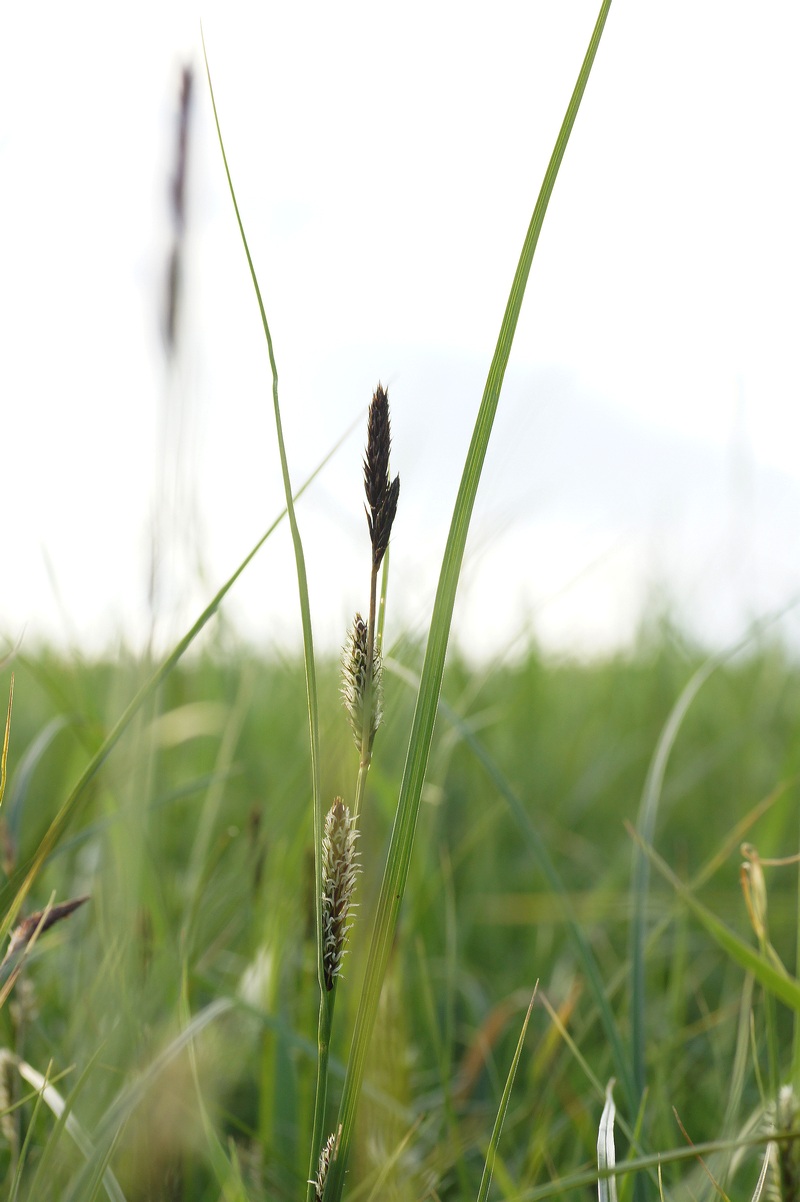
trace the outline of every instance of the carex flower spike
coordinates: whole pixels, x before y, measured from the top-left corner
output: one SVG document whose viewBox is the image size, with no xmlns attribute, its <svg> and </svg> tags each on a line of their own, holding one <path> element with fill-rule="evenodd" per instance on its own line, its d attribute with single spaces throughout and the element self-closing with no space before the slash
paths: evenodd
<svg viewBox="0 0 800 1202">
<path fill-rule="evenodd" d="M 358 871 L 358 858 L 355 845 L 358 834 L 350 811 L 341 798 L 336 798 L 325 820 L 322 851 L 323 893 L 322 898 L 323 920 L 323 963 L 326 987 L 329 992 L 340 973 L 345 949 L 346 936 L 352 924 L 347 922 L 352 905 L 352 896 Z"/>
<path fill-rule="evenodd" d="M 357 750 L 361 749 L 365 715 L 364 708 L 368 702 L 370 709 L 369 734 L 370 747 L 383 717 L 383 691 L 381 658 L 375 650 L 372 656 L 372 685 L 369 692 L 366 687 L 369 668 L 368 627 L 361 615 L 357 612 L 347 638 L 342 655 L 342 678 L 341 693 Z"/>
<path fill-rule="evenodd" d="M 338 1138 L 338 1132 L 332 1132 L 320 1152 L 318 1168 L 316 1178 L 310 1184 L 314 1185 L 316 1193 L 316 1199 L 321 1202 L 324 1192 L 326 1178 L 331 1159 L 335 1151 Z"/>
<path fill-rule="evenodd" d="M 366 511 L 372 544 L 373 564 L 375 568 L 379 567 L 387 548 L 397 508 L 400 483 L 398 474 L 392 482 L 389 477 L 389 459 L 391 444 L 388 393 L 379 382 L 369 409 L 367 450 L 364 461 L 364 479 L 367 502 Z"/>
</svg>

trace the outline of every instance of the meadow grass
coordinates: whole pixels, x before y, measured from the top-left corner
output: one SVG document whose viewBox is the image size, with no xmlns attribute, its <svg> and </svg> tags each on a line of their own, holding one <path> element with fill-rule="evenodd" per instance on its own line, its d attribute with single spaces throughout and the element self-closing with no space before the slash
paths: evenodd
<svg viewBox="0 0 800 1202">
<path fill-rule="evenodd" d="M 39 941 L 2 1014 L 2 1044 L 53 1080 L 95 1142 L 108 1114 L 119 1107 L 111 1163 L 125 1198 L 297 1197 L 305 1188 L 316 1062 L 313 858 L 302 664 L 259 660 L 225 638 L 194 663 L 177 666 L 163 686 L 157 710 L 109 760 L 76 828 L 62 838 L 35 883 L 39 903 L 89 893 L 91 902 Z M 519 795 L 556 863 L 568 902 L 597 958 L 623 1042 L 630 1042 L 631 843 L 623 823 L 635 817 L 652 754 L 675 699 L 702 659 L 669 634 L 646 638 L 636 651 L 597 663 L 550 662 L 532 649 L 519 663 L 478 671 L 453 655 L 444 679 L 442 721 L 433 749 L 401 926 L 387 973 L 356 1131 L 350 1191 L 365 1198 L 386 1166 L 383 1196 L 477 1197 L 489 1137 L 535 980 L 541 989 L 499 1145 L 493 1187 L 502 1197 L 523 1197 L 592 1166 L 605 1082 L 615 1072 L 610 1049 L 567 929 L 564 906 L 534 862 L 504 792 Z M 800 671 L 779 648 L 761 646 L 720 668 L 701 689 L 684 719 L 666 773 L 657 838 L 658 851 L 690 881 L 715 864 L 696 896 L 755 948 L 739 880 L 740 844 L 745 837 L 766 857 L 796 846 L 796 794 L 790 789 L 757 808 L 796 773 Z M 674 1107 L 694 1143 L 740 1137 L 768 1097 L 767 1033 L 761 992 L 667 885 L 657 880 L 648 900 L 645 1015 L 648 1095 L 639 1143 L 646 1152 L 684 1149 Z M 32 855 L 63 791 L 143 670 L 139 664 L 76 664 L 44 652 L 16 664 L 16 698 L 5 814 L 22 863 Z M 391 829 L 420 649 L 410 643 L 386 658 L 386 719 L 363 813 L 361 860 L 380 864 Z M 28 1137 L 16 1197 L 68 1197 L 85 1161 L 31 1087 L 17 1079 L 12 1120 L 19 1151 Z M 333 797 L 354 750 L 338 697 L 338 664 L 322 662 L 319 673 L 323 792 Z M 332 1102 L 340 1091 L 366 950 L 354 932 L 340 985 L 330 1055 Z M 792 868 L 767 869 L 771 940 L 781 958 L 793 963 L 797 897 Z M 670 1196 L 715 1196 L 683 1160 L 663 1170 Z M 791 1075 L 791 1012 L 780 1004 L 775 1015 L 781 1082 Z M 174 1048 L 183 1018 L 227 1001 L 190 1045 Z M 760 1163 L 758 1147 L 745 1156 L 729 1196 L 748 1197 Z M 371 911 L 380 881 L 366 870 L 361 879 L 361 914 Z M 551 1196 L 586 1196 L 563 1185 Z M 503 788 L 485 769 L 499 764 Z"/>
<path fill-rule="evenodd" d="M 119 1199 L 405 1198 L 582 1197 L 590 1187 L 604 1198 L 759 1196 L 770 1187 L 786 1202 L 799 1195 L 795 1124 L 800 1055 L 794 1033 L 800 986 L 783 964 L 795 962 L 798 905 L 785 858 L 797 844 L 793 740 L 799 674 L 786 654 L 754 638 L 737 653 L 707 659 L 666 630 L 603 664 L 548 663 L 532 649 L 517 664 L 480 672 L 448 653 L 453 606 L 474 502 L 536 244 L 610 5 L 604 2 L 527 231 L 458 491 L 426 644 L 381 647 L 388 544 L 400 486 L 389 470 L 389 403 L 379 384 L 371 406 L 366 452 L 365 622 L 356 617 L 346 651 L 343 715 L 337 666 L 319 661 L 314 649 L 303 545 L 282 429 L 276 356 L 219 129 L 223 161 L 268 345 L 276 430 L 295 557 L 303 641 L 302 665 L 261 660 L 212 629 L 203 655 L 183 658 L 270 533 L 254 548 L 163 662 L 65 663 L 48 651 L 18 657 L 13 754 L 3 753 L 4 932 L 10 935 L 4 971 L 0 1105 L 8 1198 Z M 628 1162 L 614 1167 L 619 1136 Z M 527 1023 L 539 1038 L 524 1051 Z"/>
</svg>

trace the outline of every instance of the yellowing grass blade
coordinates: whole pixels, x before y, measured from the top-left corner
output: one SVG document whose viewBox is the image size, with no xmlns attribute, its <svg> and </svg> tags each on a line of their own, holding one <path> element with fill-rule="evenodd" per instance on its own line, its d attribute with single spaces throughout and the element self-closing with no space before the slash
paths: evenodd
<svg viewBox="0 0 800 1202">
<path fill-rule="evenodd" d="M 7 773 L 7 761 L 10 733 L 11 717 L 13 701 L 14 677 L 12 673 L 10 685 L 9 696 L 3 743 L 2 755 L 0 758 L 0 806 L 2 803 L 6 785 Z"/>
</svg>

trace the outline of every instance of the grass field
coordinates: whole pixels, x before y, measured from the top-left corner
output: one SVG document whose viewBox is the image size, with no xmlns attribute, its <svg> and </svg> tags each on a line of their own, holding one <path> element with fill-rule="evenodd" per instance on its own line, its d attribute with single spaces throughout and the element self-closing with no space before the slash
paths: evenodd
<svg viewBox="0 0 800 1202">
<path fill-rule="evenodd" d="M 3 1046 L 54 1081 L 94 1143 L 109 1139 L 110 1162 L 125 1198 L 292 1198 L 304 1192 L 314 1093 L 316 998 L 313 904 L 313 840 L 302 664 L 266 662 L 221 647 L 176 670 L 109 759 L 35 882 L 28 909 L 88 893 L 89 903 L 38 941 L 0 1017 Z M 605 1082 L 617 1070 L 563 910 L 570 905 L 595 957 L 626 1055 L 631 1047 L 632 840 L 623 823 L 635 823 L 650 761 L 673 704 L 701 660 L 667 629 L 642 640 L 637 652 L 598 663 L 548 662 L 532 649 L 520 664 L 480 671 L 453 661 L 447 671 L 407 891 L 380 1005 L 358 1120 L 348 1196 L 367 1197 L 384 1168 L 380 1197 L 475 1197 L 491 1129 L 528 1000 L 537 979 L 540 989 L 501 1141 L 493 1182 L 498 1197 L 536 1197 L 535 1188 L 592 1166 Z M 688 881 L 714 862 L 697 896 L 755 948 L 738 876 L 744 838 L 766 858 L 796 851 L 800 672 L 778 647 L 761 645 L 718 668 L 701 688 L 682 723 L 665 775 L 656 829 L 657 851 Z M 647 1153 L 685 1147 L 672 1107 L 694 1143 L 739 1136 L 771 1103 L 770 1024 L 774 1024 L 779 1083 L 792 1079 L 791 1010 L 774 1004 L 658 877 L 646 902 L 646 1097 L 639 1142 Z M 80 663 L 45 652 L 18 661 L 4 820 L 7 868 L 29 861 L 63 797 L 141 680 L 142 665 Z M 419 648 L 400 645 L 386 661 L 385 724 L 363 807 L 357 924 L 340 987 L 331 1058 L 331 1104 L 336 1101 L 398 789 L 420 658 Z M 95 1197 L 84 1156 L 31 1086 L 5 1065 L 13 1109 L 5 1121 L 6 1197 Z M 323 795 L 342 793 L 358 762 L 338 696 L 338 665 L 325 664 L 319 678 Z M 797 936 L 796 868 L 766 868 L 771 942 L 791 967 Z M 670 1197 L 719 1196 L 691 1161 L 663 1169 Z M 751 1147 L 728 1188 L 731 1198 L 752 1196 L 760 1151 Z M 175 1043 L 181 1028 L 219 999 L 230 1003 L 181 1051 Z M 542 875 L 525 822 L 543 843 L 563 883 L 563 895 Z M 219 1156 L 236 1166 L 242 1184 L 220 1183 Z M 737 1160 L 731 1152 L 714 1163 L 719 1181 Z M 589 1197 L 585 1185 L 553 1196 Z"/>
<path fill-rule="evenodd" d="M 446 653 L 469 525 L 536 245 L 611 3 L 604 0 L 523 243 L 459 485 L 426 641 L 382 644 L 388 544 L 398 500 L 386 395 L 378 384 L 370 410 L 365 456 L 365 620 L 355 620 L 346 653 L 343 713 L 339 665 L 315 657 L 304 553 L 282 423 L 272 337 L 223 150 L 222 155 L 270 357 L 275 425 L 294 551 L 303 652 L 296 662 L 261 659 L 227 628 L 224 601 L 257 546 L 163 662 L 119 655 L 102 664 L 26 646 L 2 662 L 11 692 L 0 783 L 3 933 L 9 940 L 0 972 L 0 1152 L 3 1199 L 79 1202 L 320 1200 L 513 1199 L 800 1198 L 796 847 L 800 669 L 778 641 L 755 631 L 737 650 L 709 659 L 666 623 L 654 623 L 626 654 L 590 663 L 548 659 L 531 646 L 521 660 L 478 668 Z"/>
</svg>

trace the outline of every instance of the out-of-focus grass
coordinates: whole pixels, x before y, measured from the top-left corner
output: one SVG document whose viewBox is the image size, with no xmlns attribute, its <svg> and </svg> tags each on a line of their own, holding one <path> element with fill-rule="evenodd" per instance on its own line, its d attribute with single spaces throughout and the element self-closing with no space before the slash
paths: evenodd
<svg viewBox="0 0 800 1202">
<path fill-rule="evenodd" d="M 89 892 L 91 903 L 41 940 L 0 1019 L 0 1041 L 42 1072 L 69 1073 L 59 1084 L 90 1134 L 122 1089 L 147 1068 L 178 1033 L 182 991 L 193 1013 L 220 997 L 237 1001 L 196 1038 L 196 1079 L 185 1053 L 175 1054 L 132 1111 L 111 1161 L 127 1197 L 217 1198 L 198 1094 L 223 1141 L 234 1141 L 246 1198 L 296 1197 L 303 1186 L 313 1091 L 316 1014 L 312 849 L 303 664 L 261 660 L 250 652 L 211 651 L 172 672 L 157 700 L 106 763 L 77 822 L 67 828 L 36 883 L 30 907 Z M 565 931 L 561 905 L 538 871 L 508 806 L 458 730 L 440 714 L 399 933 L 381 1006 L 356 1141 L 352 1181 L 368 1181 L 415 1128 L 391 1175 L 400 1197 L 418 1197 L 434 1180 L 441 1198 L 477 1194 L 485 1152 L 525 1009 L 537 978 L 598 1082 L 612 1074 L 609 1050 Z M 624 1040 L 629 1035 L 628 948 L 632 846 L 622 823 L 635 820 L 648 765 L 669 710 L 701 657 L 674 637 L 654 634 L 631 653 L 591 664 L 548 660 L 532 650 L 520 663 L 479 671 L 452 657 L 442 695 L 501 771 L 549 850 L 603 974 Z M 655 846 L 686 881 L 700 871 L 757 803 L 798 771 L 800 670 L 773 645 L 744 654 L 711 675 L 688 712 L 667 769 Z M 681 1146 L 673 1105 L 694 1142 L 730 1133 L 759 1103 L 750 1054 L 730 1112 L 744 978 L 658 879 L 648 902 L 652 937 L 646 958 L 647 1150 Z M 29 858 L 68 789 L 141 679 L 135 663 L 69 663 L 45 651 L 18 664 L 4 816 L 21 864 Z M 579 1061 L 537 1006 L 501 1140 L 493 1188 L 512 1181 L 517 1192 L 592 1162 L 602 1101 Z M 363 810 L 360 922 L 369 923 L 396 800 L 414 692 L 388 663 L 385 732 Z M 321 664 L 319 678 L 323 797 L 341 792 L 353 775 L 353 748 L 338 700 L 337 664 Z M 22 1198 L 46 1149 L 48 1188 L 59 1198 L 81 1159 L 65 1135 L 52 1148 L 53 1116 L 39 1106 L 19 1179 Z M 739 885 L 739 847 L 733 846 L 699 893 L 703 901 L 744 937 L 751 937 Z M 747 831 L 762 856 L 789 854 L 797 843 L 797 794 L 790 787 Z M 771 940 L 791 969 L 796 935 L 793 870 L 768 870 Z M 353 940 L 340 990 L 332 1056 L 334 1100 L 357 999 L 365 940 Z M 785 1072 L 789 1069 L 790 1025 L 778 1009 Z M 406 673 L 420 667 L 415 648 L 394 653 Z M 16 1113 L 23 1137 L 34 1109 L 29 1100 Z M 755 1042 L 763 1039 L 755 1005 Z"/>
</svg>

